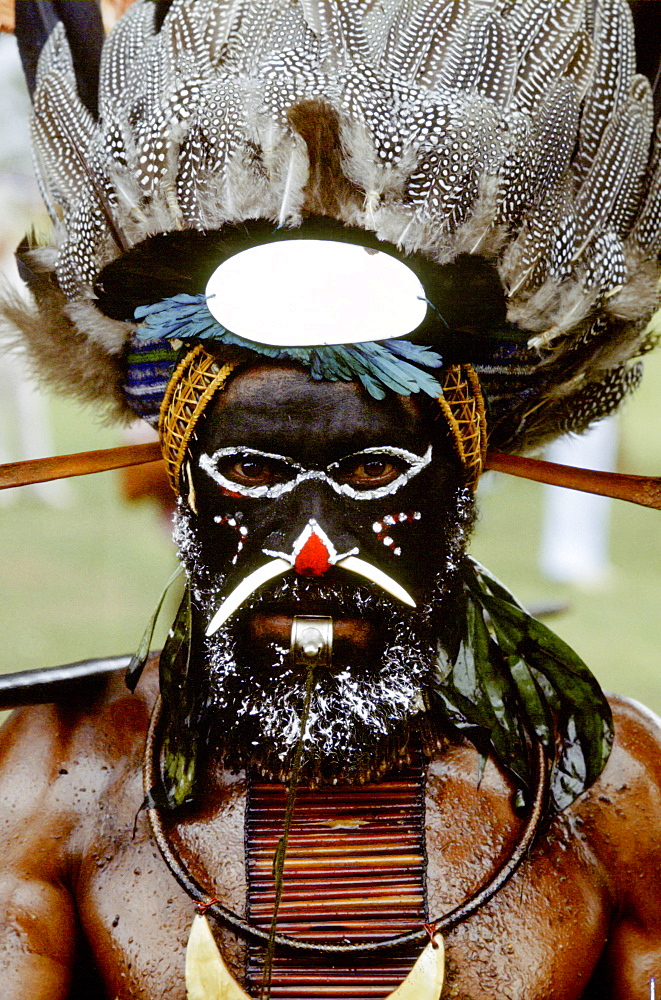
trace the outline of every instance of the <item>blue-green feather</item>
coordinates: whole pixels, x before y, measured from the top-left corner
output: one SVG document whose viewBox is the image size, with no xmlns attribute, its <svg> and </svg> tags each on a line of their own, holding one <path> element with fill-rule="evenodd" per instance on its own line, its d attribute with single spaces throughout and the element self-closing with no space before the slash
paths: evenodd
<svg viewBox="0 0 661 1000">
<path fill-rule="evenodd" d="M 240 347 L 279 360 L 294 360 L 309 368 L 313 379 L 333 381 L 359 381 L 370 395 L 378 399 L 384 398 L 386 388 L 403 396 L 420 391 L 437 398 L 442 393 L 441 385 L 426 368 L 440 368 L 443 362 L 441 356 L 429 347 L 401 340 L 297 348 L 293 347 L 275 347 L 247 340 L 224 328 L 209 312 L 204 294 L 194 295 L 182 293 L 151 305 L 137 307 L 134 318 L 143 324 L 135 336 L 142 342 L 165 339 L 192 340 L 211 340 Z"/>
</svg>

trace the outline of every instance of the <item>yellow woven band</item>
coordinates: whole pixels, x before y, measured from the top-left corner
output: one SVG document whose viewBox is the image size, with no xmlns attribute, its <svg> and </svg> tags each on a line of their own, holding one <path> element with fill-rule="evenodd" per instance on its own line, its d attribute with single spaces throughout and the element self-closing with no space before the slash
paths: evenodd
<svg viewBox="0 0 661 1000">
<path fill-rule="evenodd" d="M 184 357 L 173 373 L 160 409 L 159 434 L 168 477 L 174 491 L 179 494 L 181 468 L 185 460 L 188 446 L 197 424 L 216 392 L 223 388 L 228 378 L 239 362 L 220 363 L 199 344 Z M 467 472 L 470 488 L 475 489 L 482 470 L 486 454 L 486 425 L 484 401 L 477 376 L 469 364 L 451 366 L 442 372 L 443 395 L 438 401 L 451 433 L 456 453 Z"/>
<path fill-rule="evenodd" d="M 458 364 L 444 369 L 442 378 L 443 396 L 439 398 L 439 404 L 450 430 L 457 455 L 468 474 L 468 484 L 474 492 L 480 477 L 486 456 L 487 444 L 486 414 L 484 400 L 478 378 L 472 366 L 468 364 Z"/>
<path fill-rule="evenodd" d="M 206 351 L 203 345 L 199 344 L 184 357 L 176 368 L 170 380 L 160 409 L 159 432 L 161 447 L 169 480 L 175 493 L 179 493 L 181 469 L 185 459 L 188 446 L 197 424 L 215 393 L 223 388 L 229 376 L 239 362 L 231 362 L 222 364 Z"/>
</svg>

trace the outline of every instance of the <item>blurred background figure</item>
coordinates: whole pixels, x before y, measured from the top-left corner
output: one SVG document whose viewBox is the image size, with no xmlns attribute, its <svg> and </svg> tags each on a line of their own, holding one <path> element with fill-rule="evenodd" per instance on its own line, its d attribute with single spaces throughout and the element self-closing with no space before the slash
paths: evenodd
<svg viewBox="0 0 661 1000">
<path fill-rule="evenodd" d="M 0 231 L 0 275 L 3 282 L 9 282 L 21 294 L 22 285 L 18 278 L 13 251 L 24 233 L 29 221 L 39 220 L 43 213 L 41 198 L 33 174 L 29 145 L 29 124 L 30 104 L 25 90 L 19 56 L 13 39 L 3 35 L 0 39 L 0 216 L 3 222 Z M 0 367 L 0 463 L 47 456 L 53 453 L 54 449 L 47 406 L 38 386 L 29 378 L 19 355 L 4 355 Z M 26 487 L 30 494 L 47 503 L 63 505 L 70 494 L 68 484 L 62 481 Z M 18 491 L 1 491 L 0 502 L 5 504 L 19 499 Z"/>
<path fill-rule="evenodd" d="M 104 25 L 107 34 L 114 24 L 131 4 L 134 0 L 101 0 L 101 6 Z"/>
<path fill-rule="evenodd" d="M 153 501 L 160 514 L 164 529 L 169 538 L 172 533 L 172 518 L 176 504 L 176 498 L 168 479 L 163 461 L 157 461 L 141 465 L 131 466 L 118 471 L 121 495 L 127 502 L 135 502 L 144 500 Z M 125 443 L 130 445 L 148 443 L 158 440 L 158 432 L 145 421 L 137 421 L 124 432 Z"/>
<path fill-rule="evenodd" d="M 544 508 L 540 547 L 539 565 L 542 572 L 549 580 L 586 587 L 597 586 L 607 582 L 612 570 L 609 547 L 612 500 L 608 498 L 547 485 L 544 489 Z M 549 446 L 544 456 L 548 461 L 593 470 L 616 471 L 619 434 L 618 418 L 614 416 L 594 424 L 584 435 L 560 438 Z"/>
<path fill-rule="evenodd" d="M 108 32 L 117 20 L 134 0 L 101 0 L 101 6 L 103 19 L 106 32 Z M 0 0 L 0 31 L 11 32 L 14 28 L 14 12 L 15 0 Z"/>
</svg>

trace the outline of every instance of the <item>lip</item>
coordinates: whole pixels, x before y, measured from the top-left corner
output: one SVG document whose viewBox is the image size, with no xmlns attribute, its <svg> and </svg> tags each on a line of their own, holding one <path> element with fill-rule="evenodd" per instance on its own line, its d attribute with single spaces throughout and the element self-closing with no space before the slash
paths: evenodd
<svg viewBox="0 0 661 1000">
<path fill-rule="evenodd" d="M 292 625 L 294 616 L 286 613 L 253 613 L 250 617 L 250 634 L 252 639 L 258 642 L 275 642 L 289 649 Z M 349 646 L 354 649 L 366 650 L 371 644 L 375 637 L 375 631 L 373 625 L 365 619 L 341 617 L 337 618 L 333 617 L 333 644 L 340 652 L 343 646 Z"/>
</svg>

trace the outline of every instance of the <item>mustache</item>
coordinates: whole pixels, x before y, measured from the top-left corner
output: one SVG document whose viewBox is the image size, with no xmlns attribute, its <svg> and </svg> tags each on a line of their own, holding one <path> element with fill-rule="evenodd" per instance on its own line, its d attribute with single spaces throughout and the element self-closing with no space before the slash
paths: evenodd
<svg viewBox="0 0 661 1000">
<path fill-rule="evenodd" d="M 331 571 L 321 580 L 313 580 L 296 575 L 281 578 L 276 584 L 261 595 L 256 595 L 255 604 L 261 608 L 292 603 L 303 605 L 314 604 L 334 611 L 338 614 L 355 616 L 361 607 L 380 608 L 387 612 L 396 609 L 402 611 L 401 605 L 373 584 L 356 580 L 336 571 Z"/>
<path fill-rule="evenodd" d="M 272 580 L 289 574 L 293 567 L 283 559 L 276 558 L 263 565 L 243 579 L 222 602 L 211 621 L 206 632 L 207 636 L 213 635 L 254 593 Z M 406 590 L 393 578 L 384 572 L 379 567 L 352 554 L 336 563 L 338 568 L 366 580 L 409 607 L 416 608 L 416 602 Z"/>
<path fill-rule="evenodd" d="M 257 612 L 264 614 L 317 614 L 335 618 L 375 617 L 387 621 L 403 612 L 407 617 L 416 618 L 415 608 L 406 608 L 376 585 L 332 568 L 323 578 L 309 579 L 293 573 L 282 576 L 266 585 L 246 599 L 236 614 L 236 619 L 242 619 L 245 615 Z"/>
</svg>

